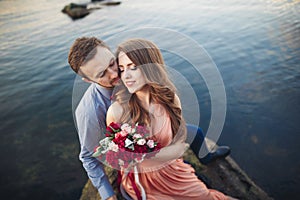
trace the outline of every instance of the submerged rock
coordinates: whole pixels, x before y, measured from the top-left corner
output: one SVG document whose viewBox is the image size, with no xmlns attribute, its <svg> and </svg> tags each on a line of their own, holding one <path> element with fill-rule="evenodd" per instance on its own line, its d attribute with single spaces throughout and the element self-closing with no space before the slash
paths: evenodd
<svg viewBox="0 0 300 200">
<path fill-rule="evenodd" d="M 67 14 L 73 19 L 77 19 L 82 18 L 89 14 L 90 13 L 88 9 L 87 10 L 87 5 L 81 4 L 70 3 L 70 4 L 65 6 L 62 11 L 63 13 Z"/>
<path fill-rule="evenodd" d="M 122 2 L 116 1 L 102 1 L 98 3 L 79 4 L 71 3 L 67 5 L 63 8 L 62 12 L 69 15 L 72 19 L 79 19 L 84 17 L 88 15 L 93 10 L 102 8 L 102 6 L 107 6 L 118 5 Z M 97 2 L 99 1 L 94 1 Z"/>
<path fill-rule="evenodd" d="M 191 164 L 194 167 L 199 179 L 200 179 L 206 184 L 208 188 L 216 189 L 230 196 L 243 200 L 271 200 L 272 198 L 251 180 L 241 168 L 237 164 L 233 159 L 229 156 L 224 159 L 219 159 L 213 162 L 208 165 L 202 165 L 198 159 L 192 151 L 188 150 L 184 156 L 184 160 Z M 100 196 L 90 181 L 88 181 L 83 189 L 82 194 L 80 200 L 101 200 Z M 105 170 L 110 180 L 119 199 L 123 199 L 118 190 L 117 181 L 117 171 L 105 166 Z M 215 146 L 212 141 L 208 141 L 208 145 Z"/>
</svg>

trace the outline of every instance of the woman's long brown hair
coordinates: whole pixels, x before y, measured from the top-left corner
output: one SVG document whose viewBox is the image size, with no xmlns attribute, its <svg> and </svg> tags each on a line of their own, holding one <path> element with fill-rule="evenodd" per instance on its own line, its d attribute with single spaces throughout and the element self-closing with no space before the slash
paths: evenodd
<svg viewBox="0 0 300 200">
<path fill-rule="evenodd" d="M 119 45 L 116 54 L 117 58 L 120 52 L 124 52 L 137 67 L 140 68 L 147 82 L 145 86 L 149 91 L 150 95 L 150 102 L 153 103 L 162 105 L 170 118 L 171 122 L 173 137 L 173 139 L 178 132 L 186 131 L 181 127 L 185 127 L 184 121 L 182 117 L 181 108 L 176 104 L 175 99 L 176 88 L 170 80 L 167 73 L 162 55 L 157 46 L 148 40 L 140 39 L 131 39 Z M 136 94 L 130 94 L 127 89 L 122 83 L 118 88 L 115 95 L 116 99 L 121 105 L 125 111 L 121 117 L 121 122 L 126 122 L 148 124 L 150 123 L 150 115 L 149 111 L 143 108 Z"/>
</svg>

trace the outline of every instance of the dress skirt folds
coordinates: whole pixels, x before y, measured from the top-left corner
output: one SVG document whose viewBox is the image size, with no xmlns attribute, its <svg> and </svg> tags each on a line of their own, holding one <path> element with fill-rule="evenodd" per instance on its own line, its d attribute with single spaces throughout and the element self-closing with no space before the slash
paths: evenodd
<svg viewBox="0 0 300 200">
<path fill-rule="evenodd" d="M 151 163 L 151 161 L 143 162 L 137 165 L 138 171 L 142 173 L 135 174 L 136 178 L 134 180 L 131 173 L 131 176 L 125 175 L 123 171 L 121 172 L 122 176 L 121 186 L 131 198 L 137 200 L 139 199 L 136 190 L 139 189 L 139 192 L 144 189 L 147 200 L 180 200 L 184 199 L 189 200 L 223 200 L 228 199 L 226 195 L 216 190 L 208 189 L 202 181 L 198 179 L 192 166 L 188 164 L 184 163 L 182 159 L 176 159 L 157 167 L 157 163 Z M 167 114 L 161 106 L 155 106 L 152 122 L 152 130 L 155 134 L 154 136 L 157 141 L 161 143 L 162 147 L 167 146 L 171 143 L 172 139 L 171 121 Z M 143 189 L 137 185 L 141 185 Z"/>
</svg>

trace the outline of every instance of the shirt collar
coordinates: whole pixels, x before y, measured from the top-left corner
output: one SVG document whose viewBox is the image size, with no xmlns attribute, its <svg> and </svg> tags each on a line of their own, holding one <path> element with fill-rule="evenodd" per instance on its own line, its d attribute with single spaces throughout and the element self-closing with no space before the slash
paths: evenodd
<svg viewBox="0 0 300 200">
<path fill-rule="evenodd" d="M 110 100 L 111 99 L 112 91 L 113 93 L 113 88 L 107 88 L 95 83 L 93 83 L 99 91 L 99 93 L 100 91 L 102 95 L 106 97 L 106 98 Z"/>
</svg>

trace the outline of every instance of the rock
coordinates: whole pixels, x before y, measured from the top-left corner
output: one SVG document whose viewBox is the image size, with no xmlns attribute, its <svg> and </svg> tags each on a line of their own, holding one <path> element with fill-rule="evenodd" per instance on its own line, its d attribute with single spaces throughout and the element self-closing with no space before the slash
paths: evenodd
<svg viewBox="0 0 300 200">
<path fill-rule="evenodd" d="M 102 5 L 108 5 L 109 6 L 114 5 L 118 5 L 122 2 L 119 1 L 115 1 L 107 0 L 108 1 L 102 0 L 92 0 L 92 2 L 101 2 Z"/>
<path fill-rule="evenodd" d="M 80 200 L 101 200 L 101 198 L 97 190 L 92 184 L 90 180 L 88 180 L 84 187 L 82 191 L 82 196 L 81 194 Z M 105 166 L 104 168 L 106 173 L 109 178 L 109 180 L 113 187 L 115 192 L 117 195 L 117 199 L 121 200 L 122 199 L 123 199 L 119 191 L 117 183 L 117 178 L 118 174 L 117 170 L 115 170 L 109 167 Z"/>
<path fill-rule="evenodd" d="M 233 159 L 229 156 L 224 159 L 219 159 L 212 163 L 206 166 L 201 164 L 198 159 L 190 149 L 184 154 L 184 160 L 191 164 L 194 167 L 199 179 L 200 179 L 206 184 L 208 188 L 216 189 L 230 196 L 243 200 L 270 200 L 273 199 L 267 195 L 260 187 L 255 184 L 237 164 Z M 89 180 L 83 189 L 82 194 L 80 200 L 101 200 L 100 196 L 97 191 L 93 186 Z M 119 199 L 123 199 L 119 193 L 117 183 L 116 181 L 117 177 L 117 171 L 112 169 L 108 167 L 105 167 L 106 172 L 110 180 Z M 216 146 L 212 141 L 208 140 L 207 142 L 209 146 Z"/>
<path fill-rule="evenodd" d="M 106 2 L 102 2 L 101 5 L 111 6 L 114 5 L 118 5 L 122 3 L 120 2 L 108 1 Z"/>
<path fill-rule="evenodd" d="M 71 3 L 63 8 L 62 12 L 69 15 L 72 19 L 79 19 L 84 17 L 89 14 L 90 14 L 91 11 L 97 9 L 101 9 L 103 5 L 104 6 L 118 5 L 122 2 L 116 1 L 102 1 L 104 2 L 97 3 L 79 4 Z M 97 2 L 99 1 L 95 1 L 93 2 Z"/>
<path fill-rule="evenodd" d="M 90 13 L 88 9 L 87 10 L 87 5 L 79 4 L 70 3 L 70 4 L 64 7 L 62 11 L 62 12 L 67 14 L 73 19 L 77 19 L 82 18 L 89 14 Z"/>
<path fill-rule="evenodd" d="M 228 195 L 239 199 L 246 200 L 272 200 L 272 198 L 249 178 L 247 175 L 229 155 L 224 159 L 219 159 L 211 163 L 206 166 L 201 165 L 196 156 L 192 155 L 192 151 L 187 152 L 185 159 L 190 160 L 195 169 L 197 169 L 196 172 L 205 176 L 209 180 L 208 187 L 216 189 Z M 212 141 L 206 138 L 206 144 L 212 149 L 218 146 Z M 198 169 L 200 165 L 203 168 Z"/>
</svg>

